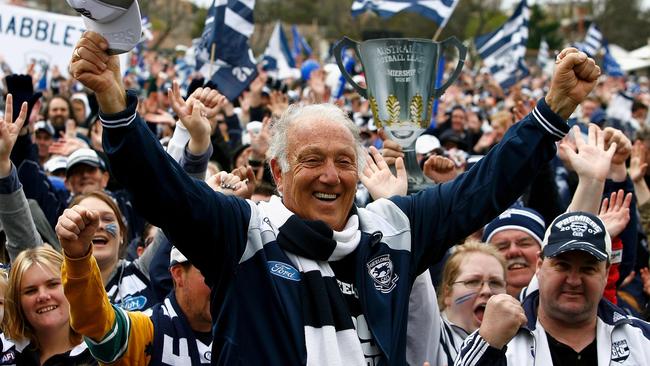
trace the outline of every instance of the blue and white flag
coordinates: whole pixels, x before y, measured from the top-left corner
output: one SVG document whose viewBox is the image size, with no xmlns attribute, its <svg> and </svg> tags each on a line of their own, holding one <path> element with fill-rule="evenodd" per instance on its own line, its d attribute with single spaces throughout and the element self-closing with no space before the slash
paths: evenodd
<svg viewBox="0 0 650 366">
<path fill-rule="evenodd" d="M 624 76 L 623 70 L 620 65 L 613 56 L 610 52 L 608 42 L 603 42 L 603 48 L 605 52 L 603 60 L 603 66 L 604 70 L 607 75 L 616 77 L 620 77 Z"/>
<path fill-rule="evenodd" d="M 549 55 L 549 48 L 548 44 L 544 38 L 542 38 L 540 44 L 538 51 L 537 58 L 537 62 L 538 66 L 542 69 L 544 69 L 548 63 L 550 58 Z"/>
<path fill-rule="evenodd" d="M 584 52 L 591 57 L 595 57 L 601 49 L 603 42 L 603 36 L 597 25 L 592 22 L 586 34 L 583 42 L 577 44 L 576 46 L 579 50 Z"/>
<path fill-rule="evenodd" d="M 334 89 L 331 96 L 331 101 L 333 102 L 341 98 L 345 90 L 346 80 L 342 72 Z M 353 74 L 356 62 L 354 58 L 349 54 L 348 50 L 343 50 L 343 55 L 342 60 L 345 70 L 349 75 Z"/>
<path fill-rule="evenodd" d="M 383 18 L 388 18 L 402 11 L 407 11 L 419 14 L 432 20 L 440 27 L 444 27 L 452 14 L 459 0 L 355 0 L 351 6 L 352 16 L 355 17 L 369 10 L 374 12 Z"/>
<path fill-rule="evenodd" d="M 475 45 L 480 56 L 483 60 L 490 73 L 503 89 L 507 89 L 529 73 L 524 60 L 526 49 L 526 45 L 528 38 L 528 26 L 530 13 L 526 0 L 522 0 L 511 17 L 498 29 L 490 33 L 480 36 L 475 39 Z"/>
<path fill-rule="evenodd" d="M 268 44 L 263 56 L 263 61 L 264 69 L 268 71 L 270 76 L 277 79 L 285 79 L 296 74 L 291 70 L 295 68 L 295 63 L 290 51 L 287 39 L 285 35 L 280 22 L 278 21 L 275 26 Z"/>
<path fill-rule="evenodd" d="M 292 55 L 294 59 L 300 55 L 303 54 L 308 57 L 311 56 L 312 50 L 305 38 L 300 34 L 298 30 L 296 25 L 292 25 L 292 36 L 293 40 Z"/>
<path fill-rule="evenodd" d="M 217 86 L 218 90 L 231 101 L 235 100 L 257 75 L 257 71 L 255 59 L 248 43 L 249 38 L 253 31 L 254 24 L 253 15 L 255 0 L 214 0 L 206 18 L 203 34 L 197 48 L 197 60 L 196 67 Z M 211 67 L 215 73 L 209 75 Z"/>
</svg>

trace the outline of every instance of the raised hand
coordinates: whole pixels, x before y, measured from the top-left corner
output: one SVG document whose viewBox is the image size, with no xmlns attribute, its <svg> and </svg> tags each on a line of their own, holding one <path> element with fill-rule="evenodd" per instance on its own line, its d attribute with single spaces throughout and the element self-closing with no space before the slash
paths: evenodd
<svg viewBox="0 0 650 366">
<path fill-rule="evenodd" d="M 588 95 L 594 88 L 601 73 L 600 69 L 592 58 L 574 48 L 566 48 L 560 52 L 556 60 L 556 68 L 551 82 L 551 86 L 549 91 L 545 98 L 546 102 L 553 111 L 564 119 L 568 119 L 575 109 Z"/>
<path fill-rule="evenodd" d="M 629 170 L 629 175 L 632 181 L 636 183 L 644 179 L 648 166 L 646 159 L 646 149 L 645 144 L 641 141 L 635 141 L 632 149 Z"/>
<path fill-rule="evenodd" d="M 570 163 L 570 165 L 577 174 L 581 180 L 586 179 L 590 179 L 604 182 L 610 170 L 610 166 L 617 147 L 617 143 L 613 142 L 607 146 L 605 140 L 605 133 L 598 128 L 598 126 L 591 124 L 589 130 L 587 141 L 585 142 L 578 126 L 573 126 L 573 133 L 577 152 L 571 148 L 569 144 L 560 143 L 560 148 Z"/>
<path fill-rule="evenodd" d="M 367 156 L 365 167 L 363 172 L 360 176 L 361 181 L 368 190 L 371 196 L 375 200 L 382 198 L 388 198 L 397 195 L 406 195 L 408 187 L 408 178 L 402 157 L 395 158 L 396 175 L 393 175 L 383 157 L 375 147 L 370 147 L 370 155 Z"/>
<path fill-rule="evenodd" d="M 192 154 L 199 155 L 205 152 L 209 146 L 210 142 L 211 127 L 202 103 L 197 98 L 188 98 L 188 101 L 184 101 L 180 94 L 178 82 L 174 81 L 171 89 L 167 91 L 172 108 L 180 120 L 187 129 L 190 135 L 190 140 L 188 144 L 188 148 Z"/>
<path fill-rule="evenodd" d="M 13 120 L 13 96 L 8 93 L 5 103 L 5 111 L 4 118 L 0 119 L 0 177 L 5 177 L 10 174 L 11 168 L 10 155 L 20 131 L 24 124 L 26 117 L 28 105 L 27 102 L 23 102 L 19 115 L 15 122 Z"/>
<path fill-rule="evenodd" d="M 458 174 L 455 164 L 452 160 L 446 157 L 438 155 L 433 155 L 428 157 L 424 164 L 423 168 L 423 172 L 425 176 L 437 183 L 443 183 L 451 180 L 455 178 Z"/>
<path fill-rule="evenodd" d="M 223 109 L 228 102 L 227 98 L 214 89 L 208 88 L 197 88 L 188 98 L 186 101 L 186 104 L 191 104 L 195 99 L 202 103 L 204 107 L 204 111 L 208 120 L 213 120 L 217 115 L 219 111 Z M 175 83 L 177 88 L 175 92 L 177 94 L 179 93 L 178 84 L 179 83 Z"/>
<path fill-rule="evenodd" d="M 104 38 L 98 33 L 87 31 L 81 37 L 77 43 L 73 51 L 69 66 L 69 74 L 88 88 L 95 92 L 100 109 L 105 113 L 115 113 L 123 111 L 126 107 L 126 95 L 122 83 L 119 61 L 117 56 L 110 56 L 105 52 L 108 48 L 108 44 Z"/>
<path fill-rule="evenodd" d="M 627 138 L 623 132 L 617 129 L 611 127 L 607 127 L 603 130 L 604 132 L 604 140 L 606 148 L 609 148 L 612 144 L 616 144 L 616 149 L 615 153 L 612 158 L 612 164 L 625 164 L 626 160 L 629 158 L 632 151 L 632 145 L 631 141 Z"/>
<path fill-rule="evenodd" d="M 237 168 L 230 173 L 224 172 L 220 172 L 206 179 L 206 183 L 216 192 L 220 192 L 226 195 L 234 195 L 241 198 L 250 199 L 254 191 L 256 183 L 256 177 L 251 167 L 247 167 L 245 168 Z"/>
<path fill-rule="evenodd" d="M 526 316 L 522 307 L 518 300 L 507 294 L 498 294 L 491 297 L 487 302 L 482 323 L 479 329 L 479 333 L 484 340 L 494 348 L 501 349 L 516 335 L 520 327 L 526 324 L 527 320 Z"/>
<path fill-rule="evenodd" d="M 612 192 L 610 198 L 604 198 L 600 209 L 599 216 L 605 225 L 608 232 L 612 238 L 619 236 L 623 231 L 627 225 L 630 219 L 629 209 L 632 198 L 632 193 L 625 194 L 621 188 L 618 192 Z"/>
<path fill-rule="evenodd" d="M 58 140 L 52 143 L 48 149 L 49 154 L 57 155 L 68 156 L 78 149 L 88 147 L 87 143 L 79 138 L 73 137 L 71 138 L 63 137 Z"/>
<path fill-rule="evenodd" d="M 382 157 L 388 165 L 394 165 L 397 158 L 404 158 L 403 148 L 396 142 L 392 140 L 388 139 L 383 129 L 379 129 L 378 133 L 380 137 L 383 141 L 383 146 L 381 152 Z"/>
<path fill-rule="evenodd" d="M 71 258 L 77 258 L 85 256 L 88 252 L 94 235 L 99 225 L 99 216 L 96 212 L 79 205 L 77 205 L 65 210 L 59 218 L 55 229 L 57 236 L 66 255 Z"/>
<path fill-rule="evenodd" d="M 288 96 L 280 91 L 273 91 L 270 96 L 270 104 L 269 106 L 274 117 L 279 118 L 286 109 L 288 108 L 289 104 L 288 100 Z"/>
</svg>

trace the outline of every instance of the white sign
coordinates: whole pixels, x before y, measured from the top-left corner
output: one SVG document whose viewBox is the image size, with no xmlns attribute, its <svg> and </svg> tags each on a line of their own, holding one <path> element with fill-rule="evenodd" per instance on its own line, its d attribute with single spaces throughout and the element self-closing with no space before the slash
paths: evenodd
<svg viewBox="0 0 650 366">
<path fill-rule="evenodd" d="M 0 4 L 0 54 L 15 74 L 26 73 L 28 66 L 34 64 L 38 66 L 44 64 L 49 65 L 51 71 L 53 66 L 57 66 L 63 76 L 68 77 L 68 65 L 75 45 L 85 30 L 84 22 L 80 16 L 70 16 L 31 9 L 24 7 Z M 126 57 L 120 57 L 122 66 L 125 65 Z"/>
</svg>

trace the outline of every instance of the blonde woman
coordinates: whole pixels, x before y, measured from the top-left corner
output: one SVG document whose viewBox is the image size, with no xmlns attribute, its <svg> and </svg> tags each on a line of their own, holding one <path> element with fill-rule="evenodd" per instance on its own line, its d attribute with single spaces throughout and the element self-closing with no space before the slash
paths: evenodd
<svg viewBox="0 0 650 366">
<path fill-rule="evenodd" d="M 18 365 L 93 365 L 97 364 L 79 335 L 71 328 L 69 318 L 69 304 L 64 294 L 61 278 L 61 267 L 64 256 L 47 246 L 41 247 L 26 250 L 19 254 L 12 266 L 6 300 L 4 326 L 5 336 L 15 344 L 12 355 L 5 353 L 4 357 L 13 357 Z"/>
<path fill-rule="evenodd" d="M 493 247 L 479 241 L 469 241 L 464 244 L 455 247 L 453 252 L 445 264 L 438 294 L 438 304 L 441 312 L 442 324 L 438 365 L 452 365 L 458 350 L 466 337 L 472 332 L 479 328 L 482 321 L 486 303 L 491 296 L 506 293 L 506 262 L 500 253 Z"/>
</svg>

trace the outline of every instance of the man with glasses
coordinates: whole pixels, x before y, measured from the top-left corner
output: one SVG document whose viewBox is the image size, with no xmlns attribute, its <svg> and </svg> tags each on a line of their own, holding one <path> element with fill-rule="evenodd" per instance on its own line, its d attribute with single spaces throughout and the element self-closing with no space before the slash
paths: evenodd
<svg viewBox="0 0 650 366">
<path fill-rule="evenodd" d="M 537 264 L 537 274 L 539 289 L 530 293 L 522 304 L 509 295 L 496 295 L 488 301 L 481 327 L 466 339 L 456 360 L 456 365 L 529 365 L 537 363 L 547 365 L 650 365 L 650 324 L 628 315 L 624 311 L 603 298 L 611 257 L 611 240 L 601 219 L 592 214 L 584 212 L 570 212 L 558 216 L 547 230 Z"/>
</svg>

